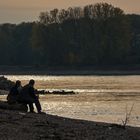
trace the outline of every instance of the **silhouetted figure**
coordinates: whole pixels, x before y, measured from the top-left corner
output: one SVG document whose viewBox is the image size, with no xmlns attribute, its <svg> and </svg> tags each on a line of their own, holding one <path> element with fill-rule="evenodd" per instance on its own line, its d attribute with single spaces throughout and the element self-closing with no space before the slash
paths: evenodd
<svg viewBox="0 0 140 140">
<path fill-rule="evenodd" d="M 20 94 L 20 99 L 19 97 L 20 102 L 28 104 L 30 109 L 30 112 L 34 112 L 33 102 L 34 103 L 35 103 L 38 113 L 41 113 L 41 106 L 39 101 L 38 96 L 35 95 L 35 91 L 34 87 L 35 81 L 34 80 L 30 80 L 29 83 L 30 84 L 25 85 L 22 89 L 21 93 Z"/>
<path fill-rule="evenodd" d="M 9 104 L 13 104 L 18 102 L 19 93 L 20 93 L 22 87 L 21 86 L 21 81 L 17 80 L 14 87 L 12 87 L 7 97 L 7 100 Z"/>
</svg>

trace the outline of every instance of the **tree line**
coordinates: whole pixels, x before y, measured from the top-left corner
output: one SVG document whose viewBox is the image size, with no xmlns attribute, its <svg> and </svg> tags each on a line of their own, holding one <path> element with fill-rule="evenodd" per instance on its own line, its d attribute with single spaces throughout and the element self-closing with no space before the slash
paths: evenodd
<svg viewBox="0 0 140 140">
<path fill-rule="evenodd" d="M 88 5 L 84 7 L 71 7 L 67 9 L 54 9 L 50 11 L 41 12 L 39 18 L 38 22 L 26 23 L 22 23 L 17 25 L 13 24 L 4 24 L 0 25 L 0 65 L 39 65 L 44 65 L 50 67 L 62 67 L 69 66 L 67 67 L 90 66 L 117 65 L 121 64 L 125 65 L 130 64 L 140 64 L 140 15 L 127 15 L 119 8 L 106 3 L 98 3 L 93 5 Z"/>
</svg>

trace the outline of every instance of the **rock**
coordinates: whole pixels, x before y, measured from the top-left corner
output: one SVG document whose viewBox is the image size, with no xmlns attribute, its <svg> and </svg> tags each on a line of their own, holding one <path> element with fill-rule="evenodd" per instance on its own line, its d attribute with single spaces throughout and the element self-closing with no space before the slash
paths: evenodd
<svg viewBox="0 0 140 140">
<path fill-rule="evenodd" d="M 0 89 L 0 95 L 8 95 L 9 91 L 3 90 Z"/>
<path fill-rule="evenodd" d="M 23 104 L 15 103 L 17 104 L 9 104 L 5 101 L 0 101 L 0 109 L 14 110 L 19 110 L 20 111 L 27 112 L 28 110 L 28 109 L 27 105 Z"/>
<path fill-rule="evenodd" d="M 59 94 L 66 95 L 70 95 L 77 94 L 73 91 L 67 91 L 63 90 L 61 91 L 53 91 L 52 94 Z"/>
<path fill-rule="evenodd" d="M 12 87 L 13 87 L 15 83 L 9 80 L 3 76 L 1 76 L 0 79 L 0 90 L 10 90 L 11 88 Z"/>
</svg>

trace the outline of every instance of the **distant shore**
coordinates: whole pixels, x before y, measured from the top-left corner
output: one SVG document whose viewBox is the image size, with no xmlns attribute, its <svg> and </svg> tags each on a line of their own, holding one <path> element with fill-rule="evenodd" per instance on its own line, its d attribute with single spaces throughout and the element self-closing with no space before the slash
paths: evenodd
<svg viewBox="0 0 140 140">
<path fill-rule="evenodd" d="M 98 67 L 100 66 L 90 67 L 80 67 L 76 68 L 66 67 L 59 67 L 55 68 L 53 67 L 39 66 L 0 66 L 0 74 L 3 75 L 140 75 L 140 66 L 138 65 L 132 65 L 124 66 L 120 65 L 122 66 L 104 66 Z"/>
<path fill-rule="evenodd" d="M 127 126 L 124 130 L 121 126 L 113 124 L 102 123 L 89 121 L 79 120 L 70 119 L 61 117 L 44 114 L 22 113 L 17 111 L 13 111 L 5 110 L 0 109 L 0 115 L 1 113 L 0 120 L 0 124 L 1 122 L 0 129 L 0 138 L 3 140 L 7 139 L 22 140 L 32 140 L 30 139 L 37 140 L 41 139 L 54 140 L 102 140 L 100 139 L 106 140 L 104 139 L 111 140 L 133 140 L 131 139 L 139 140 L 140 138 L 140 128 L 136 127 L 131 127 Z"/>
</svg>

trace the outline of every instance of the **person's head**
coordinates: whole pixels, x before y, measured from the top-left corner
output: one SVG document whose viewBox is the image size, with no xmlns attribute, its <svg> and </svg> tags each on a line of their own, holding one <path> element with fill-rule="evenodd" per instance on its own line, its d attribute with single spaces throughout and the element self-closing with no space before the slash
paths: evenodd
<svg viewBox="0 0 140 140">
<path fill-rule="evenodd" d="M 32 78 L 29 82 L 29 85 L 33 87 L 35 83 L 35 82 Z"/>
<path fill-rule="evenodd" d="M 17 86 L 15 87 L 20 87 L 21 85 L 21 81 L 17 80 L 15 84 Z"/>
</svg>

